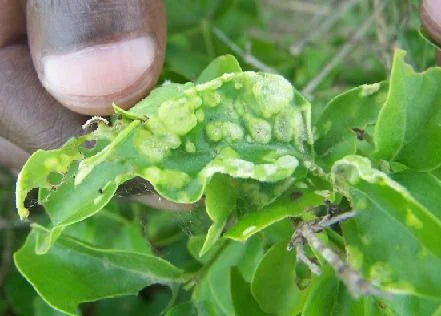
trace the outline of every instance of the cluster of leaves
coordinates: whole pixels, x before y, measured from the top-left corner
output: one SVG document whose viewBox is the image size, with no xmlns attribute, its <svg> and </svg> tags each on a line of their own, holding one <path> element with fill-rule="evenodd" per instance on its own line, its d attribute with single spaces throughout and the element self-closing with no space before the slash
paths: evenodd
<svg viewBox="0 0 441 316">
<path fill-rule="evenodd" d="M 158 283 L 170 287 L 171 299 L 165 310 L 166 315 L 312 315 L 341 314 L 429 315 L 440 313 L 441 299 L 441 214 L 438 206 L 441 195 L 441 153 L 441 115 L 441 68 L 433 68 L 418 74 L 404 61 L 405 53 L 399 50 L 395 54 L 390 80 L 349 90 L 330 101 L 315 124 L 311 126 L 311 105 L 283 77 L 271 74 L 242 71 L 233 56 L 216 58 L 193 83 L 162 85 L 128 112 L 115 107 L 115 115 L 110 126 L 98 119 L 96 131 L 71 140 L 58 150 L 35 152 L 21 171 L 17 184 L 17 207 L 21 217 L 29 216 L 25 199 L 33 188 L 38 188 L 38 201 L 50 219 L 50 223 L 34 223 L 24 246 L 14 254 L 15 265 L 46 302 L 57 310 L 74 316 L 79 303 L 136 293 L 149 285 Z M 317 248 L 306 248 L 307 256 L 316 257 L 323 272 L 319 275 L 311 274 L 306 265 L 296 262 L 296 253 L 286 251 L 294 228 L 288 218 L 302 222 L 321 217 L 325 198 L 331 200 L 338 209 L 352 208 L 357 215 L 336 229 L 326 229 L 317 234 L 321 241 L 383 292 L 384 296 L 354 299 Z M 165 199 L 181 203 L 193 203 L 204 197 L 203 206 L 184 214 L 175 215 L 178 221 L 198 224 L 188 226 L 189 237 L 172 250 L 165 250 L 177 240 L 160 240 L 165 231 L 176 228 L 176 223 L 162 220 L 164 213 L 156 211 L 157 221 L 149 220 L 147 233 L 154 244 L 147 244 L 139 228 L 140 211 L 124 215 L 106 206 L 121 183 L 136 176 L 146 178 Z M 187 259 L 173 257 L 184 251 Z"/>
<path fill-rule="evenodd" d="M 40 208 L 31 208 L 31 220 L 40 224 L 21 251 L 24 265 L 32 266 L 35 287 L 45 300 L 40 298 L 19 272 L 10 267 L 9 252 L 24 245 L 27 223 L 4 229 L 2 220 L 14 221 L 13 207 L 8 202 L 14 190 L 0 178 L 1 220 L 0 315 L 64 315 L 47 304 L 72 312 L 79 302 L 99 301 L 81 304 L 81 311 L 87 315 L 159 315 L 163 310 L 170 315 L 192 315 L 304 314 L 308 315 L 349 314 L 439 315 L 439 297 L 436 286 L 439 262 L 415 260 L 415 255 L 424 253 L 423 243 L 406 235 L 399 228 L 404 219 L 379 214 L 378 205 L 387 204 L 381 199 L 390 192 L 375 196 L 372 207 L 363 202 L 377 188 L 350 200 L 358 202 L 356 220 L 318 234 L 321 239 L 367 278 L 388 292 L 400 293 L 394 296 L 353 300 L 342 283 L 319 255 L 322 272 L 320 277 L 314 276 L 302 263 L 296 263 L 295 252 L 286 252 L 286 246 L 293 232 L 293 226 L 287 218 L 296 218 L 294 222 L 310 220 L 324 214 L 324 195 L 347 210 L 349 203 L 340 193 L 348 197 L 356 195 L 341 181 L 342 190 L 317 175 L 317 169 L 307 175 L 303 162 L 309 158 L 321 167 L 329 177 L 334 162 L 351 154 L 369 157 L 373 166 L 407 190 L 410 195 L 431 212 L 436 212 L 439 168 L 413 173 L 401 158 L 388 159 L 390 164 L 372 154 L 375 149 L 374 127 L 386 100 L 389 83 L 380 83 L 376 94 L 360 98 L 361 94 L 377 89 L 377 85 L 354 89 L 328 103 L 325 114 L 320 114 L 329 97 L 361 83 L 382 81 L 387 73 L 379 57 L 380 45 L 374 32 L 369 32 L 364 40 L 322 82 L 314 95 L 312 118 L 315 141 L 315 154 L 305 145 L 305 156 L 296 151 L 291 152 L 300 161 L 293 178 L 279 187 L 216 174 L 205 189 L 205 207 L 200 205 L 191 212 L 164 212 L 133 203 L 112 201 L 92 216 L 87 218 L 90 198 L 98 192 L 86 187 L 79 195 L 57 193 L 59 200 L 45 201 L 50 220 Z M 316 16 L 286 9 L 289 1 L 211 0 L 166 0 L 168 23 L 167 57 L 161 79 L 181 83 L 198 80 L 199 74 L 216 55 L 234 53 L 245 69 L 278 72 L 300 88 L 317 75 L 357 28 L 371 13 L 371 2 L 363 1 L 340 17 L 332 28 L 312 38 L 299 55 L 294 56 L 288 51 L 292 43 L 308 38 L 310 32 L 339 12 L 337 5 L 354 1 L 316 1 L 333 8 L 330 15 Z M 404 6 L 402 1 L 390 1 L 386 11 L 381 12 L 387 23 L 386 35 L 408 51 L 407 60 L 419 70 L 425 69 L 433 58 L 433 49 L 421 41 L 418 33 L 417 0 L 408 0 Z M 69 219 L 69 213 L 51 212 L 64 200 L 74 209 L 87 212 Z M 60 183 L 69 178 L 55 172 L 48 176 L 49 188 L 60 189 Z M 231 68 L 224 63 L 218 74 L 238 70 L 236 62 Z M 79 151 L 84 157 L 92 155 L 90 142 Z M 191 156 L 182 143 L 183 160 L 176 160 L 177 165 Z M 114 138 L 101 135 L 101 149 Z M 409 106 L 419 113 L 419 96 Z M 317 254 L 316 249 L 305 249 L 311 259 Z M 171 285 L 167 286 L 149 285 L 155 282 Z M 409 20 L 405 17 L 410 11 L 415 13 Z M 395 197 L 392 204 L 403 205 Z M 46 257 L 48 266 L 38 260 Z M 86 219 L 73 224 L 82 215 Z M 138 296 L 125 296 L 140 291 Z M 416 290 L 411 288 L 417 282 Z"/>
</svg>

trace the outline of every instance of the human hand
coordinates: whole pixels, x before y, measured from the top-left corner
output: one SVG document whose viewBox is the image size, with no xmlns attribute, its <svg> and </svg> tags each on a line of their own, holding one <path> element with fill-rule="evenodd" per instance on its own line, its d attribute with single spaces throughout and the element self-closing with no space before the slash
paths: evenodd
<svg viewBox="0 0 441 316">
<path fill-rule="evenodd" d="M 81 126 L 87 119 L 86 115 L 103 115 L 112 113 L 112 102 L 123 108 L 128 108 L 146 95 L 156 82 L 161 70 L 165 49 L 166 28 L 164 8 L 161 0 L 102 0 L 56 0 L 0 0 L 0 84 L 0 163 L 12 169 L 19 169 L 30 153 L 40 148 L 49 149 L 60 147 L 70 136 L 81 134 Z"/>
<path fill-rule="evenodd" d="M 420 10 L 420 14 L 422 23 L 425 29 L 431 37 L 433 41 L 441 46 L 441 1 L 437 0 L 422 0 Z M 437 61 L 440 66 L 441 64 L 441 49 L 437 49 Z"/>
</svg>

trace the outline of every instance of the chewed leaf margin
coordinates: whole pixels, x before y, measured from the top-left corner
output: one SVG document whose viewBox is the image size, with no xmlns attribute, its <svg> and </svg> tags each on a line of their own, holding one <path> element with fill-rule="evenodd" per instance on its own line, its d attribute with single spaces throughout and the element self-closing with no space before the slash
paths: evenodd
<svg viewBox="0 0 441 316">
<path fill-rule="evenodd" d="M 144 178 L 152 184 L 157 192 L 170 201 L 181 203 L 192 203 L 200 199 L 210 178 L 218 172 L 237 178 L 253 179 L 263 182 L 278 182 L 291 177 L 302 161 L 312 157 L 312 142 L 310 104 L 281 76 L 265 73 L 243 72 L 230 56 L 217 59 L 207 69 L 199 84 L 167 84 L 156 89 L 129 112 L 114 106 L 116 114 L 111 127 L 101 123 L 93 133 L 73 139 L 60 149 L 51 151 L 38 151 L 31 156 L 20 174 L 17 184 L 17 204 L 21 218 L 27 217 L 29 213 L 24 204 L 27 193 L 37 187 L 48 197 L 41 201 L 51 219 L 53 227 L 48 239 L 41 243 L 39 253 L 46 253 L 65 227 L 93 215 L 106 205 L 121 183 L 137 176 Z M 87 141 L 98 141 L 105 138 L 106 143 L 92 154 L 85 155 L 81 146 Z M 55 186 L 49 184 L 47 178 L 52 171 L 63 175 L 63 181 Z M 225 63 L 232 72 L 219 74 Z"/>
</svg>

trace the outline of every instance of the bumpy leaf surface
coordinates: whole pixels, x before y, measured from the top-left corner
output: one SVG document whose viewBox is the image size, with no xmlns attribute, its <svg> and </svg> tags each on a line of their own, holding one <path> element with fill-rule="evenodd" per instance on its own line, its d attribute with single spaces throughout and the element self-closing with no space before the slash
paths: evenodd
<svg viewBox="0 0 441 316">
<path fill-rule="evenodd" d="M 220 57 L 203 73 L 199 84 L 167 84 L 154 90 L 149 96 L 128 112 L 115 107 L 117 115 L 110 127 L 101 122 L 93 133 L 73 139 L 60 149 L 51 151 L 38 151 L 32 155 L 20 173 L 17 184 L 17 208 L 22 219 L 29 215 L 24 203 L 29 190 L 40 188 L 40 200 L 50 217 L 53 225 L 51 232 L 38 246 L 39 253 L 46 253 L 65 227 L 93 215 L 108 203 L 119 185 L 129 179 L 139 176 L 149 181 L 159 193 L 167 199 L 175 202 L 190 203 L 200 199 L 210 178 L 217 173 L 227 174 L 235 178 L 254 179 L 263 182 L 274 183 L 286 179 L 292 175 L 302 160 L 311 156 L 310 105 L 282 76 L 263 73 L 242 72 L 230 57 Z M 54 175 L 61 179 L 56 182 L 50 181 Z M 219 75 L 222 69 L 233 71 Z M 95 148 L 89 149 L 91 142 L 95 142 Z"/>
</svg>

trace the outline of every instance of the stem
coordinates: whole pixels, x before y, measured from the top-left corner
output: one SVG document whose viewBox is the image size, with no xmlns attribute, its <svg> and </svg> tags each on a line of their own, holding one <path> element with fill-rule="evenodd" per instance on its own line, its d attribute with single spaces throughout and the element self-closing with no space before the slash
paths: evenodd
<svg viewBox="0 0 441 316">
<path fill-rule="evenodd" d="M 192 274 L 191 275 L 193 280 L 194 280 L 198 281 L 204 277 L 207 272 L 216 261 L 230 243 L 230 239 L 221 239 L 219 242 L 223 243 L 221 245 L 211 259 L 205 264 L 199 270 Z"/>
<path fill-rule="evenodd" d="M 220 40 L 226 45 L 237 55 L 241 57 L 244 61 L 258 70 L 265 72 L 272 73 L 277 73 L 277 71 L 258 59 L 258 58 L 246 52 L 236 44 L 229 38 L 219 29 L 217 27 L 213 27 L 213 32 L 217 37 Z"/>
<path fill-rule="evenodd" d="M 203 19 L 201 22 L 201 30 L 205 45 L 208 54 L 211 60 L 215 57 L 215 51 L 212 39 L 211 32 L 212 32 L 210 23 L 207 19 Z"/>
<path fill-rule="evenodd" d="M 311 97 L 311 95 L 314 91 L 332 70 L 339 64 L 340 64 L 347 55 L 352 52 L 355 46 L 367 32 L 369 28 L 375 19 L 375 13 L 371 14 L 354 34 L 351 38 L 326 65 L 318 75 L 306 84 L 301 93 L 307 97 Z M 384 1 L 381 5 L 379 9 L 383 9 L 388 2 L 389 1 Z"/>
<path fill-rule="evenodd" d="M 290 51 L 292 55 L 296 56 L 300 55 L 306 45 L 311 42 L 319 38 L 323 35 L 329 34 L 329 31 L 332 26 L 339 21 L 344 14 L 355 5 L 359 3 L 362 0 L 349 0 L 344 3 L 334 10 L 335 14 L 331 15 L 326 19 L 316 28 L 311 28 L 312 32 L 302 40 L 302 41 L 295 45 L 291 46 Z"/>
</svg>

